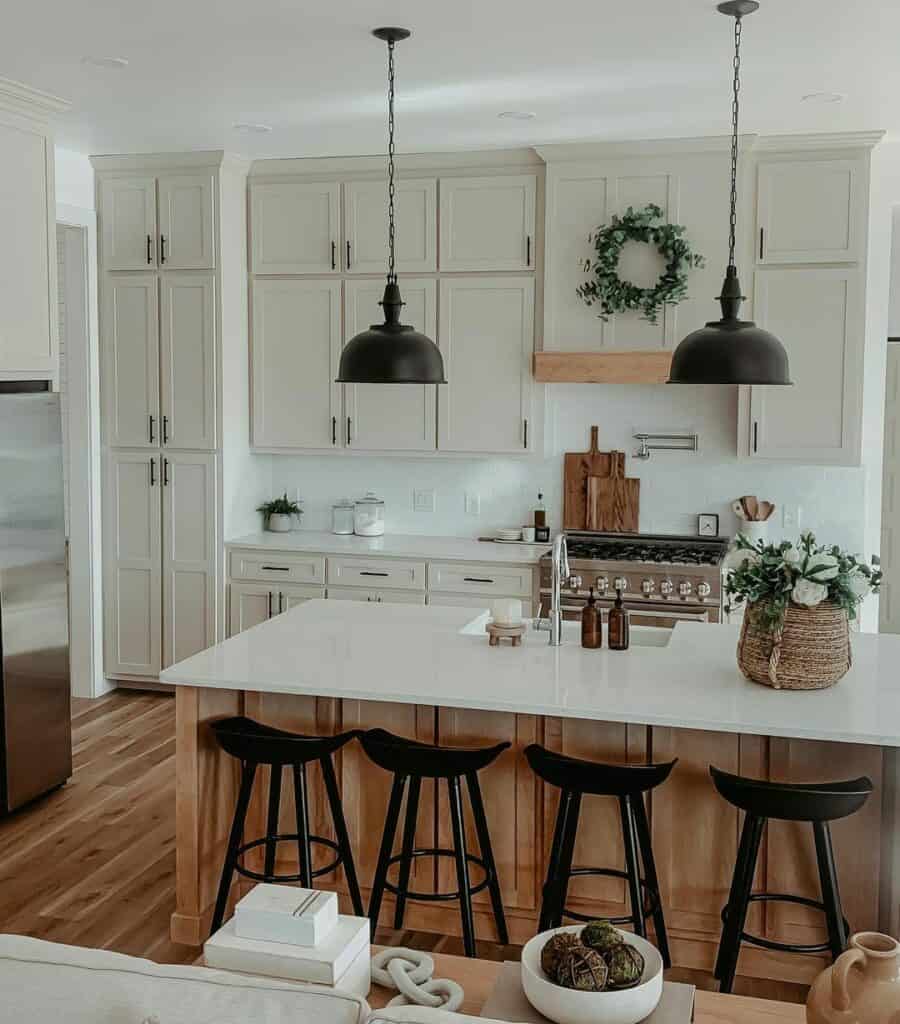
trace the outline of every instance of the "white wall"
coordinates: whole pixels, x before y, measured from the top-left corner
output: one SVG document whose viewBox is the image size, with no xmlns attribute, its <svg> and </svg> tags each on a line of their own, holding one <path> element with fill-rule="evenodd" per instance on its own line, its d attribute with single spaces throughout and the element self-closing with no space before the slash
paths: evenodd
<svg viewBox="0 0 900 1024">
<path fill-rule="evenodd" d="M 87 155 L 56 146 L 55 151 L 55 169 L 56 203 L 91 210 L 95 208 L 93 171 Z"/>
<path fill-rule="evenodd" d="M 893 337 L 900 337 L 900 197 L 894 201 L 899 204 L 893 206 L 892 215 L 892 229 L 890 283 L 890 298 L 888 336 Z M 896 143 L 891 145 L 896 147 Z"/>
</svg>

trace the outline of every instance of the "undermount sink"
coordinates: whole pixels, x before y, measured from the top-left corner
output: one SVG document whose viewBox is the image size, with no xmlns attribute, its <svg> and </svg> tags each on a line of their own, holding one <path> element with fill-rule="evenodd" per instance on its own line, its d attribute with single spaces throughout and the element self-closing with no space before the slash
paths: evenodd
<svg viewBox="0 0 900 1024">
<path fill-rule="evenodd" d="M 673 631 L 667 628 L 640 626 L 632 626 L 630 630 L 630 647 L 663 648 L 668 647 Z M 461 636 L 481 636 L 485 634 L 485 627 L 491 620 L 490 612 L 485 611 L 464 626 L 458 631 Z M 525 620 L 526 631 L 522 642 L 529 647 L 536 644 L 548 645 L 549 633 L 545 630 L 535 630 L 532 619 Z M 563 644 L 580 646 L 581 623 L 577 621 L 563 621 Z M 604 649 L 607 643 L 606 629 L 604 626 Z"/>
</svg>

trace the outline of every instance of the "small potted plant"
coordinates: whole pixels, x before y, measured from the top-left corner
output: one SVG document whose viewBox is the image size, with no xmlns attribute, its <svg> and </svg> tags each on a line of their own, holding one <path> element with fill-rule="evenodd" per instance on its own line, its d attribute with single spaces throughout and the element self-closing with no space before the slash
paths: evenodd
<svg viewBox="0 0 900 1024">
<path fill-rule="evenodd" d="M 286 494 L 258 506 L 257 511 L 263 514 L 266 527 L 269 531 L 282 533 L 290 531 L 292 527 L 293 517 L 301 518 L 302 514 L 302 509 L 299 502 L 291 500 Z"/>
<path fill-rule="evenodd" d="M 738 664 L 745 676 L 753 681 L 776 688 L 797 689 L 817 689 L 834 685 L 850 668 L 849 622 L 856 618 L 858 607 L 869 593 L 878 591 L 882 577 L 877 557 L 868 565 L 836 546 L 819 546 L 813 533 L 805 533 L 797 545 L 785 540 L 778 545 L 752 541 L 738 533 L 725 564 L 731 570 L 725 586 L 726 592 L 747 602 L 738 648 Z"/>
</svg>

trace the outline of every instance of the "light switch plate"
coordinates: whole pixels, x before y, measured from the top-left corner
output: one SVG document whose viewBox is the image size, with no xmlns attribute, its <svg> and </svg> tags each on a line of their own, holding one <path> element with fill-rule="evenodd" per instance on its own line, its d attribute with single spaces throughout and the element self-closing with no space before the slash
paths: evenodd
<svg viewBox="0 0 900 1024">
<path fill-rule="evenodd" d="M 480 515 L 480 495 L 476 493 L 465 493 L 465 513 L 468 515 L 476 516 Z"/>
<path fill-rule="evenodd" d="M 434 489 L 413 489 L 413 510 L 419 512 L 429 512 L 433 513 L 435 510 L 435 493 Z"/>
<path fill-rule="evenodd" d="M 801 525 L 801 510 L 800 506 L 792 503 L 784 503 L 782 506 L 782 527 L 787 530 L 799 530 Z"/>
</svg>

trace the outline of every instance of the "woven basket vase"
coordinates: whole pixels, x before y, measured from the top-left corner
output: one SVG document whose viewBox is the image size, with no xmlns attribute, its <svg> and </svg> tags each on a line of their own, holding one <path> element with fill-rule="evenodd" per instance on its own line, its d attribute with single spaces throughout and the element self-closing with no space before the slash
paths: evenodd
<svg viewBox="0 0 900 1024">
<path fill-rule="evenodd" d="M 846 612 L 838 606 L 829 602 L 824 602 L 813 608 L 807 608 L 789 603 L 781 630 L 773 633 L 756 624 L 756 605 L 750 602 L 745 612 L 737 652 L 738 665 L 745 676 L 752 681 L 779 689 L 807 690 L 826 688 L 833 685 L 845 675 L 851 664 L 849 625 Z"/>
</svg>

